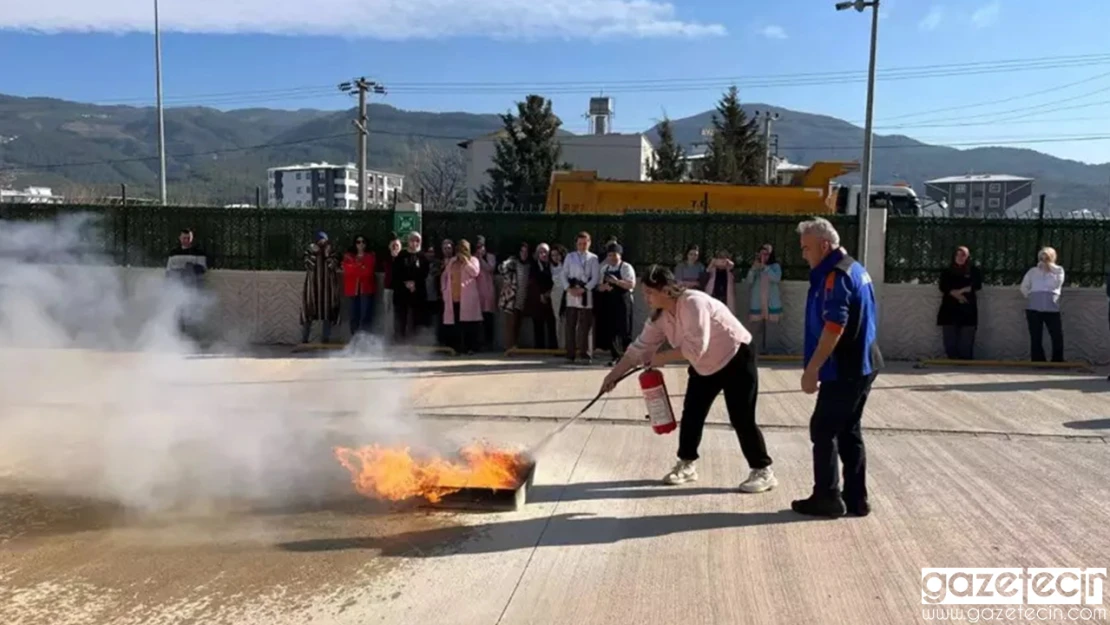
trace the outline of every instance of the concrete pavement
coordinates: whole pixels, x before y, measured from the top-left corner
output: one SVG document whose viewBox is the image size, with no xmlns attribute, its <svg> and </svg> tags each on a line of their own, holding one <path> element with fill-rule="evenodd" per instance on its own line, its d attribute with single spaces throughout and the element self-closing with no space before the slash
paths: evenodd
<svg viewBox="0 0 1110 625">
<path fill-rule="evenodd" d="M 1100 376 L 1053 372 L 918 371 L 898 365 L 879 379 L 867 415 L 873 515 L 863 519 L 807 521 L 788 512 L 790 499 L 806 494 L 810 481 L 809 446 L 805 426 L 813 399 L 799 392 L 796 365 L 762 368 L 760 410 L 781 487 L 761 496 L 735 492 L 747 469 L 719 404 L 702 446 L 701 481 L 677 488 L 657 484 L 673 460 L 676 435 L 656 436 L 644 422 L 635 381 L 628 381 L 545 448 L 528 507 L 518 513 L 460 514 L 397 509 L 353 497 L 327 446 L 363 429 L 352 424 L 394 404 L 409 405 L 423 435 L 454 442 L 478 438 L 530 446 L 594 396 L 602 372 L 535 361 L 416 360 L 386 363 L 370 359 L 202 359 L 177 364 L 182 386 L 241 422 L 275 401 L 302 417 L 290 426 L 316 447 L 287 450 L 297 497 L 277 505 L 224 501 L 206 508 L 138 515 L 98 498 L 45 492 L 23 479 L 41 460 L 0 442 L 0 623 L 143 623 L 637 624 L 648 623 L 925 623 L 920 602 L 920 568 L 928 566 L 1032 566 L 1105 567 L 1110 553 L 1110 426 L 1106 380 Z M 42 393 L 30 374 L 5 388 L 1 428 L 28 414 L 55 419 L 80 411 L 96 415 L 121 399 L 87 393 Z M 80 380 L 93 370 L 134 370 L 126 355 L 28 354 L 27 369 Z M 666 371 L 673 399 L 682 401 L 682 369 Z M 56 434 L 70 445 L 96 432 L 78 428 Z M 992 622 L 1110 622 L 1106 617 L 1072 621 L 1003 619 Z M 382 385 L 403 390 L 403 398 L 385 397 Z"/>
</svg>

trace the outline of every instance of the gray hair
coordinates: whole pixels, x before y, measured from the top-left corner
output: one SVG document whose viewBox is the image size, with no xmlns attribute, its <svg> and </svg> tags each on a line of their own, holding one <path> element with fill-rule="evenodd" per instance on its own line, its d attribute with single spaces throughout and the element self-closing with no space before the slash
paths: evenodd
<svg viewBox="0 0 1110 625">
<path fill-rule="evenodd" d="M 798 224 L 797 229 L 797 233 L 802 236 L 811 235 L 826 241 L 834 248 L 840 246 L 840 238 L 839 234 L 833 225 L 825 218 L 817 217 L 810 220 L 804 221 Z"/>
</svg>

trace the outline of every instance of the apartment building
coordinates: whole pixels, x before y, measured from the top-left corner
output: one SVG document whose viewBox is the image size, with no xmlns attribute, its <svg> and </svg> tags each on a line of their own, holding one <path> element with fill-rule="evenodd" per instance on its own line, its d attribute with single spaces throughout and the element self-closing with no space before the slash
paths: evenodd
<svg viewBox="0 0 1110 625">
<path fill-rule="evenodd" d="M 970 174 L 926 180 L 925 189 L 927 197 L 939 203 L 943 202 L 947 206 L 948 216 L 955 217 L 1028 217 L 1033 215 L 1035 211 L 1033 204 L 1033 178 L 1008 175 L 980 175 Z"/>
<path fill-rule="evenodd" d="M 274 207 L 298 208 L 307 207 L 342 209 L 357 209 L 359 205 L 358 167 L 352 164 L 338 165 L 326 163 L 309 163 L 268 169 L 268 205 Z M 367 169 L 368 203 L 370 207 L 383 207 L 390 204 L 394 195 L 403 193 L 404 176 L 397 174 Z"/>
</svg>

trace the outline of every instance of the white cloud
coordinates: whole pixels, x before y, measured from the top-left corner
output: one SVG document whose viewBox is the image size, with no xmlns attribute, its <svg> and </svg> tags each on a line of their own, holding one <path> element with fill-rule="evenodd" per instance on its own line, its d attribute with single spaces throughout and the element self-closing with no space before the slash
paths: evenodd
<svg viewBox="0 0 1110 625">
<path fill-rule="evenodd" d="M 771 39 L 787 39 L 787 35 L 783 27 L 776 25 L 768 25 L 761 30 L 760 34 L 766 38 Z"/>
<path fill-rule="evenodd" d="M 637 38 L 721 36 L 727 33 L 721 24 L 686 21 L 678 17 L 674 4 L 658 0 L 317 0 L 311 3 L 287 0 L 162 0 L 160 6 L 161 27 L 168 32 L 229 34 L 323 35 L 398 40 L 458 36 L 472 36 L 508 39 L 565 38 Z M 152 4 L 150 0 L 52 0 L 44 2 L 10 2 L 0 14 L 0 29 L 46 32 L 152 32 Z"/>
<path fill-rule="evenodd" d="M 972 24 L 977 28 L 984 28 L 994 24 L 999 18 L 1001 8 L 1001 4 L 1000 0 L 994 0 L 993 2 L 981 7 L 974 12 L 971 17 Z"/>
<path fill-rule="evenodd" d="M 919 29 L 923 31 L 932 31 L 938 28 L 944 20 L 944 8 L 938 5 L 932 7 L 926 16 L 918 24 Z"/>
</svg>

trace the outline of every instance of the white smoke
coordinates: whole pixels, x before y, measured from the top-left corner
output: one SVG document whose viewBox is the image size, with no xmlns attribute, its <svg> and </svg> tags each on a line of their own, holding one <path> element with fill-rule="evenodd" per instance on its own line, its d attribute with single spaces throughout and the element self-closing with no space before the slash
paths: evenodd
<svg viewBox="0 0 1110 625">
<path fill-rule="evenodd" d="M 323 501 L 351 490 L 346 474 L 331 455 L 332 446 L 368 443 L 428 445 L 429 438 L 405 412 L 407 387 L 381 358 L 381 345 L 362 346 L 360 357 L 300 360 L 235 357 L 225 343 L 218 357 L 200 357 L 197 346 L 180 331 L 180 320 L 207 320 L 206 330 L 220 330 L 212 296 L 198 293 L 163 279 L 161 270 L 118 268 L 87 249 L 97 236 L 96 222 L 88 217 L 33 223 L 0 221 L 0 488 L 15 486 L 39 492 L 92 497 L 147 511 L 230 500 L 275 505 Z"/>
</svg>

